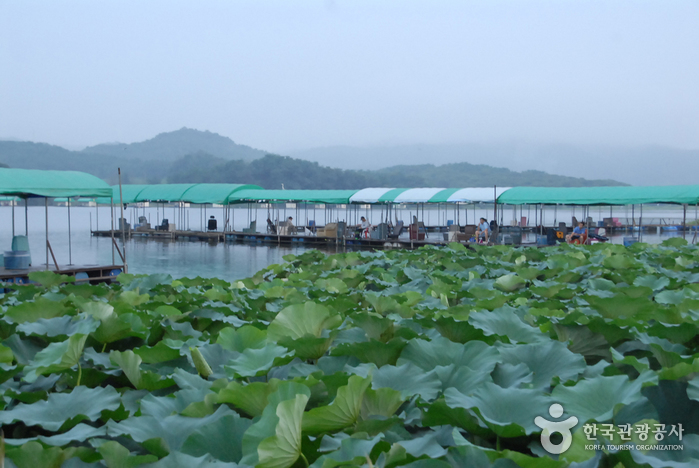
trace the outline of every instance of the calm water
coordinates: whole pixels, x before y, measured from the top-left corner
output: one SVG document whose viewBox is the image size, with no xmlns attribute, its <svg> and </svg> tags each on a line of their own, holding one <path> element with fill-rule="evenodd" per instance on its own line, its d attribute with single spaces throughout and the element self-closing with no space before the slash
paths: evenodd
<svg viewBox="0 0 699 468">
<path fill-rule="evenodd" d="M 268 265 L 283 262 L 283 255 L 303 252 L 303 247 L 256 246 L 239 244 L 174 241 L 137 238 L 125 242 L 130 273 L 167 273 L 175 277 L 216 277 L 232 280 L 248 277 Z M 69 245 L 67 207 L 48 207 L 49 239 L 59 265 L 73 264 L 82 265 L 109 264 L 112 260 L 111 238 L 91 237 L 90 228 L 97 228 L 97 212 L 95 207 L 71 207 L 71 249 Z M 302 224 L 308 219 L 315 219 L 319 224 L 340 219 L 350 219 L 351 224 L 361 215 L 367 216 L 374 225 L 386 216 L 379 208 L 349 210 L 297 209 L 291 207 L 269 213 L 272 219 L 294 216 L 297 224 Z M 28 207 L 29 242 L 34 265 L 45 264 L 45 212 L 43 207 Z M 463 225 L 467 215 L 469 224 L 475 218 L 482 216 L 492 219 L 492 208 L 462 208 L 458 213 L 451 209 L 424 209 L 425 224 L 446 224 L 446 220 L 459 219 Z M 179 221 L 178 229 L 183 226 L 199 231 L 202 221 L 213 214 L 221 223 L 223 210 L 219 208 L 203 210 L 197 207 L 181 210 L 165 208 L 165 217 Z M 682 208 L 644 208 L 644 223 L 662 220 L 669 224 L 682 222 Z M 12 208 L 3 205 L 0 209 L 0 251 L 10 250 L 12 235 Z M 247 226 L 250 219 L 257 217 L 259 232 L 263 227 L 269 212 L 265 209 L 249 210 L 242 208 L 235 211 L 235 226 L 237 230 Z M 163 207 L 126 209 L 125 216 L 128 220 L 144 214 L 153 224 L 157 224 L 163 216 Z M 554 220 L 570 222 L 573 210 L 547 208 L 544 219 L 549 226 Z M 24 207 L 15 207 L 15 233 L 19 235 L 25 232 Z M 658 234 L 643 233 L 643 241 L 653 243 L 678 235 L 677 231 Z M 101 207 L 99 211 L 99 229 L 108 229 L 110 225 L 109 207 Z M 613 216 L 625 221 L 631 214 L 631 209 L 614 208 Z M 589 210 L 594 220 L 609 216 L 609 208 Z M 414 208 L 398 211 L 398 218 L 407 221 L 418 211 Z M 505 223 L 516 217 L 512 207 L 503 211 Z M 524 207 L 521 215 L 534 217 L 533 211 Z M 621 244 L 624 234 L 613 237 L 612 242 Z M 696 219 L 693 209 L 688 212 L 688 220 Z M 638 223 L 639 214 L 637 209 L 634 215 Z M 577 208 L 577 216 L 581 219 L 581 210 Z M 693 234 L 687 233 L 687 237 L 691 242 Z M 520 216 L 519 208 L 515 214 Z"/>
</svg>

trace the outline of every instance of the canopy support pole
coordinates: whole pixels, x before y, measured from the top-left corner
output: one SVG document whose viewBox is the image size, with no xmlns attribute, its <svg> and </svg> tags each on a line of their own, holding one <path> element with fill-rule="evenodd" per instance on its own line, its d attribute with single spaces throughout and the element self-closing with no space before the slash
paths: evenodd
<svg viewBox="0 0 699 468">
<path fill-rule="evenodd" d="M 67 199 L 68 221 L 68 229 L 69 251 L 69 265 L 73 265 L 72 262 L 72 248 L 71 227 L 71 223 L 70 202 L 70 198 Z"/>
<path fill-rule="evenodd" d="M 96 200 L 95 202 L 96 214 L 96 231 L 99 231 L 99 204 Z"/>
<path fill-rule="evenodd" d="M 640 209 L 639 228 L 639 241 L 642 241 L 643 233 L 642 221 L 643 209 L 643 204 L 640 204 Z"/>
<path fill-rule="evenodd" d="M 683 204 L 683 239 L 686 239 L 686 219 L 687 207 L 687 203 Z"/>
<path fill-rule="evenodd" d="M 121 177 L 121 172 L 119 167 L 118 169 L 118 174 L 120 197 L 121 221 L 122 247 L 123 253 L 124 269 L 124 273 L 128 273 L 128 266 L 126 258 L 125 228 L 124 213 L 124 208 L 122 188 Z"/>
<path fill-rule="evenodd" d="M 24 199 L 25 205 L 25 236 L 28 236 L 28 199 L 26 198 Z"/>
<path fill-rule="evenodd" d="M 110 203 L 111 223 L 111 227 L 110 232 L 112 243 L 112 265 L 116 264 L 115 263 L 115 255 L 114 248 L 115 244 L 114 237 L 114 212 L 113 207 L 114 209 L 113 201 L 113 197 L 114 196 L 110 197 Z"/>
<path fill-rule="evenodd" d="M 494 193 L 493 191 L 494 197 L 494 218 L 493 218 L 497 223 L 497 189 L 495 184 L 493 187 L 494 189 Z"/>
<path fill-rule="evenodd" d="M 12 208 L 12 233 L 13 239 L 15 236 L 15 201 L 14 198 L 11 202 Z"/>
<path fill-rule="evenodd" d="M 46 270 L 50 269 L 49 268 L 49 249 L 48 228 L 48 199 L 49 198 L 45 197 L 45 229 L 46 245 L 45 249 L 46 251 Z"/>
</svg>

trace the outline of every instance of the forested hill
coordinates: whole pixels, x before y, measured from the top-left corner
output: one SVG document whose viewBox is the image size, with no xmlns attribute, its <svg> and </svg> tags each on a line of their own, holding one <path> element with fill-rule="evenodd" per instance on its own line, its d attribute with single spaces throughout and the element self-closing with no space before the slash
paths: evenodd
<svg viewBox="0 0 699 468">
<path fill-rule="evenodd" d="M 102 144 L 85 148 L 82 152 L 89 154 L 98 154 L 121 158 L 145 160 L 163 160 L 170 161 L 183 156 L 199 152 L 203 152 L 223 159 L 234 160 L 248 160 L 263 157 L 267 152 L 236 143 L 229 138 L 215 133 L 186 128 L 175 131 L 159 134 L 153 138 L 145 141 L 128 144 L 120 143 Z"/>
<path fill-rule="evenodd" d="M 83 171 L 101 178 L 112 184 L 117 183 L 117 167 L 122 169 L 122 182 L 128 184 L 189 183 L 213 182 L 224 183 L 250 183 L 269 188 L 310 189 L 354 189 L 368 187 L 434 187 L 503 186 L 577 186 L 624 185 L 612 180 L 594 180 L 554 175 L 539 171 L 518 172 L 507 169 L 463 162 L 440 165 L 403 165 L 374 170 L 346 170 L 324 166 L 316 162 L 275 155 L 243 145 L 237 144 L 230 139 L 217 134 L 184 128 L 174 132 L 164 133 L 146 141 L 128 144 L 105 144 L 88 147 L 81 151 L 71 151 L 58 146 L 41 143 L 14 141 L 0 141 L 0 163 L 14 168 Z"/>
<path fill-rule="evenodd" d="M 169 183 L 251 183 L 267 188 L 277 188 L 296 189 L 354 189 L 368 187 L 443 187 L 500 186 L 585 186 L 625 185 L 611 180 L 591 180 L 553 175 L 538 171 L 513 172 L 508 169 L 462 163 L 444 165 L 396 166 L 376 171 L 363 171 L 345 170 L 321 166 L 317 163 L 282 156 L 270 155 L 251 161 L 226 161 L 200 153 L 182 158 L 174 163 L 166 178 Z"/>
</svg>

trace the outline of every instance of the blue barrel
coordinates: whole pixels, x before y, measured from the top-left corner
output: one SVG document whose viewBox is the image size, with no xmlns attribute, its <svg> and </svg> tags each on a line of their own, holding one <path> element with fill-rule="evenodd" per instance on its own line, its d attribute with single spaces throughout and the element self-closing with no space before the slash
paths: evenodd
<svg viewBox="0 0 699 468">
<path fill-rule="evenodd" d="M 536 238 L 536 244 L 539 245 L 547 245 L 548 243 L 548 237 L 545 235 L 537 235 Z"/>
<path fill-rule="evenodd" d="M 638 242 L 638 238 L 634 237 L 624 237 L 623 240 L 623 245 L 626 247 L 628 247 Z"/>
<path fill-rule="evenodd" d="M 30 255 L 29 251 L 4 251 L 4 268 L 14 270 L 23 269 L 28 269 L 30 265 Z"/>
</svg>

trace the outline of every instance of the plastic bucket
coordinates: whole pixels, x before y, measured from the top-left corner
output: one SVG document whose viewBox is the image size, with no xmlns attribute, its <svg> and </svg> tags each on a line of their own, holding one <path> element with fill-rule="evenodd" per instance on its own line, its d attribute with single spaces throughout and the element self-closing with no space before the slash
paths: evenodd
<svg viewBox="0 0 699 468">
<path fill-rule="evenodd" d="M 546 235 L 537 235 L 536 238 L 536 244 L 539 245 L 548 245 L 548 239 Z"/>
<path fill-rule="evenodd" d="M 5 251 L 4 256 L 4 268 L 14 270 L 23 269 L 28 269 L 30 265 L 30 256 L 29 251 Z"/>
</svg>

